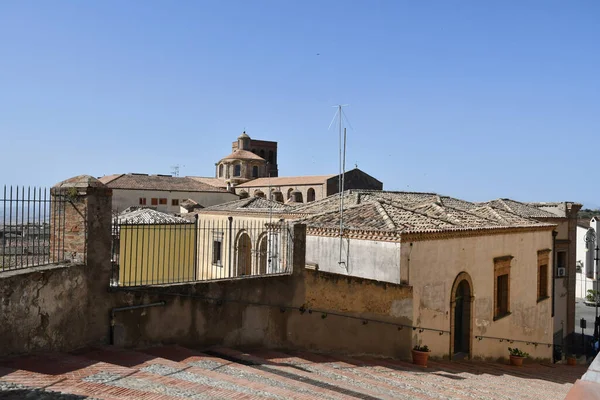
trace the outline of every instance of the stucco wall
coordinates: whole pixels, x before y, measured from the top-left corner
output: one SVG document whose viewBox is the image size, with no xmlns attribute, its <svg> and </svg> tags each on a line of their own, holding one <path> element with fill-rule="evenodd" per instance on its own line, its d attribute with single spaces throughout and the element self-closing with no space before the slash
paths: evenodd
<svg viewBox="0 0 600 400">
<path fill-rule="evenodd" d="M 406 242 L 402 244 L 402 265 L 406 266 L 409 282 L 413 287 L 413 300 L 415 307 L 413 318 L 415 325 L 449 331 L 451 327 L 451 296 L 452 286 L 459 273 L 466 272 L 473 282 L 472 293 L 474 297 L 472 313 L 473 321 L 473 336 L 477 335 L 547 343 L 552 343 L 553 327 L 551 313 L 551 298 L 537 302 L 537 251 L 552 248 L 552 236 L 550 230 L 511 234 L 467 237 L 426 241 Z M 512 256 L 510 275 L 510 314 L 494 322 L 494 257 Z M 507 343 L 490 339 L 476 340 L 472 338 L 472 356 L 476 358 L 494 358 L 507 357 Z M 451 336 L 446 334 L 441 336 L 434 332 L 414 332 L 413 341 L 429 345 L 433 355 L 449 355 Z M 553 350 L 545 346 L 526 346 L 523 342 L 513 345 L 528 351 L 533 357 L 550 358 Z"/>
<path fill-rule="evenodd" d="M 320 271 L 325 271 L 400 284 L 400 244 L 397 243 L 367 240 L 345 239 L 341 242 L 342 250 L 342 260 L 346 265 L 339 265 L 340 253 L 340 238 L 307 235 L 306 242 L 306 259 L 308 263 L 317 263 Z"/>
<path fill-rule="evenodd" d="M 113 189 L 113 196 L 112 205 L 113 209 L 121 211 L 131 206 L 140 206 L 139 201 L 140 198 L 146 198 L 146 206 L 155 208 L 158 211 L 170 213 L 180 213 L 180 205 L 172 206 L 172 199 L 178 199 L 180 203 L 185 199 L 192 199 L 204 207 L 206 207 L 239 199 L 236 194 L 225 192 L 193 192 L 171 191 L 137 190 Z M 167 198 L 167 205 L 151 205 L 151 198 Z"/>
</svg>

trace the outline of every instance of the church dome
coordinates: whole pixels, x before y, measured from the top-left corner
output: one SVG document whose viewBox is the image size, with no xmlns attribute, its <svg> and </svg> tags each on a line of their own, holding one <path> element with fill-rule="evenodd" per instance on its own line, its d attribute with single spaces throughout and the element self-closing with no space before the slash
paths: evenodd
<svg viewBox="0 0 600 400">
<path fill-rule="evenodd" d="M 249 135 L 247 135 L 245 131 L 237 138 L 240 139 L 250 139 Z"/>
</svg>

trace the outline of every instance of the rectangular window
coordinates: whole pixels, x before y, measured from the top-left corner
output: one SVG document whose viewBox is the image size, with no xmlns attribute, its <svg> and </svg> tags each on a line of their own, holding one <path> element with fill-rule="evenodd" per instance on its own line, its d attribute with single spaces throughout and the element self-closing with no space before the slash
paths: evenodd
<svg viewBox="0 0 600 400">
<path fill-rule="evenodd" d="M 548 266 L 550 262 L 551 253 L 552 249 L 546 249 L 544 250 L 539 250 L 537 254 L 538 277 L 537 278 L 537 297 L 538 301 L 539 301 L 549 298 L 549 291 L 548 286 L 549 282 L 549 278 L 548 276 L 549 270 Z"/>
<path fill-rule="evenodd" d="M 565 251 L 558 251 L 556 255 L 556 276 L 558 277 L 562 277 L 566 276 L 567 270 L 567 252 Z"/>
<path fill-rule="evenodd" d="M 146 198 L 139 198 L 139 205 L 146 205 Z"/>
<path fill-rule="evenodd" d="M 512 256 L 504 256 L 502 257 L 498 257 L 494 259 L 494 321 L 510 314 L 510 276 L 511 262 L 513 258 Z"/>
<path fill-rule="evenodd" d="M 496 308 L 496 318 L 499 318 L 503 316 L 508 314 L 509 290 L 509 275 L 507 274 L 497 276 Z"/>
<path fill-rule="evenodd" d="M 152 198 L 151 201 L 151 205 L 158 205 L 158 198 Z"/>
<path fill-rule="evenodd" d="M 544 299 L 548 297 L 548 265 L 540 265 L 538 268 L 538 300 Z"/>
<path fill-rule="evenodd" d="M 172 206 L 178 206 L 179 204 L 179 199 L 172 199 Z"/>
<path fill-rule="evenodd" d="M 159 200 L 159 204 L 162 205 L 166 205 L 167 203 L 167 199 L 165 198 L 160 198 Z"/>
<path fill-rule="evenodd" d="M 222 264 L 222 240 L 217 239 L 213 241 L 213 258 L 212 256 L 213 261 L 213 265 L 216 265 L 221 266 Z"/>
</svg>

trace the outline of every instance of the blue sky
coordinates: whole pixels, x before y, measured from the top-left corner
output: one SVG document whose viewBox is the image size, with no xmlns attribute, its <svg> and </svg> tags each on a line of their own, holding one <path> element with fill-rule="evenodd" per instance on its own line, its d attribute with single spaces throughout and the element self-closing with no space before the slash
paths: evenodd
<svg viewBox="0 0 600 400">
<path fill-rule="evenodd" d="M 215 162 L 230 152 L 231 142 L 245 129 L 252 138 L 279 141 L 279 175 L 313 175 L 338 172 L 338 138 L 336 129 L 327 129 L 336 109 L 331 107 L 342 102 L 353 129 L 348 128 L 347 167 L 357 166 L 382 181 L 389 190 L 431 191 L 475 201 L 504 197 L 525 201 L 580 201 L 586 206 L 600 206 L 600 179 L 597 175 L 600 131 L 600 1 L 286 1 L 121 1 L 52 2 L 0 1 L 0 114 L 1 156 L 0 183 L 50 185 L 76 174 L 100 175 L 127 172 L 169 173 L 173 164 L 181 165 L 181 175 L 213 176 Z"/>
</svg>

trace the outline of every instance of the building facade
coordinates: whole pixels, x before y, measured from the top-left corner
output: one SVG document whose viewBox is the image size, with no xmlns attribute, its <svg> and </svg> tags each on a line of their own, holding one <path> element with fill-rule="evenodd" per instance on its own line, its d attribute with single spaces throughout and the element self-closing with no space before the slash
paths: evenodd
<svg viewBox="0 0 600 400">
<path fill-rule="evenodd" d="M 168 175 L 154 175 L 129 173 L 105 176 L 98 179 L 113 191 L 112 204 L 114 210 L 119 212 L 133 206 L 150 208 L 162 212 L 175 214 L 181 212 L 180 204 L 189 198 L 204 207 L 231 201 L 240 198 L 236 195 L 221 188 L 203 183 L 188 177 L 175 177 Z"/>
</svg>

